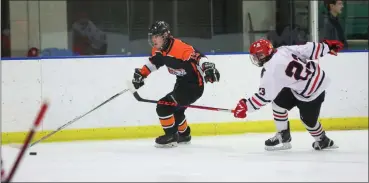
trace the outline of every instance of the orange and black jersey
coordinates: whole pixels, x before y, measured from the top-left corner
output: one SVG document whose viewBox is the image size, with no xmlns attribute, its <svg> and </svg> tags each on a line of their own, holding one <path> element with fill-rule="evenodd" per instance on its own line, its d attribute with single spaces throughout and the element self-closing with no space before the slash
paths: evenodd
<svg viewBox="0 0 369 183">
<path fill-rule="evenodd" d="M 168 69 L 169 73 L 177 76 L 177 82 L 184 82 L 188 83 L 197 84 L 200 86 L 204 85 L 203 78 L 203 73 L 200 67 L 199 62 L 200 58 L 205 56 L 188 44 L 185 43 L 180 40 L 175 38 L 170 38 L 168 48 L 164 51 L 157 50 L 157 49 L 153 47 L 151 55 L 147 64 L 145 64 L 141 70 L 142 75 L 146 77 L 152 72 L 156 71 L 156 70 L 165 65 Z"/>
</svg>

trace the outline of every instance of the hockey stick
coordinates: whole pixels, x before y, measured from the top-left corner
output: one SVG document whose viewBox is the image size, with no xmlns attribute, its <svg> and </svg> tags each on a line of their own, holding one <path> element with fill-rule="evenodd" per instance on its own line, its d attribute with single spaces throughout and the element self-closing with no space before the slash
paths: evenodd
<svg viewBox="0 0 369 183">
<path fill-rule="evenodd" d="M 124 90 L 114 95 L 94 108 L 82 115 L 78 116 L 72 120 L 55 130 L 47 135 L 36 141 L 31 144 L 30 147 L 31 147 L 40 142 L 44 140 L 61 130 L 73 123 L 87 115 L 92 112 L 109 102 L 115 98 L 119 96 L 128 91 L 130 90 L 128 89 L 124 89 Z"/>
<path fill-rule="evenodd" d="M 179 106 L 177 103 L 173 102 L 164 102 L 155 100 L 145 99 L 140 96 L 137 91 L 129 81 L 127 81 L 127 84 L 130 91 L 132 92 L 135 99 L 141 102 L 153 103 L 158 104 L 175 106 L 180 107 L 189 108 L 193 108 L 206 110 L 217 111 L 228 112 L 233 113 L 234 111 L 235 110 L 229 109 L 219 108 L 204 106 L 195 105 L 191 105 Z"/>
<path fill-rule="evenodd" d="M 6 177 L 5 182 L 10 182 L 14 175 L 21 161 L 28 146 L 41 122 L 45 114 L 48 107 L 48 103 L 46 102 L 44 102 L 40 109 L 39 113 L 36 118 L 30 130 L 22 147 L 17 157 L 17 158 L 12 167 L 7 178 Z"/>
</svg>

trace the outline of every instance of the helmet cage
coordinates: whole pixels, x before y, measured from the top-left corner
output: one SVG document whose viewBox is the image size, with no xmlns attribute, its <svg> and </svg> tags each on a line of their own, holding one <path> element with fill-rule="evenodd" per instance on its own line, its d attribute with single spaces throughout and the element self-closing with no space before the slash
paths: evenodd
<svg viewBox="0 0 369 183">
<path fill-rule="evenodd" d="M 169 35 L 168 31 L 169 32 L 168 30 L 167 32 L 154 34 L 150 32 L 148 34 L 148 42 L 151 47 L 154 47 L 154 42 L 152 41 L 152 37 L 155 36 L 161 36 L 163 39 L 163 43 L 161 48 L 160 49 L 160 50 L 164 48 L 162 47 L 165 47 L 166 44 L 167 46 Z"/>
<path fill-rule="evenodd" d="M 251 61 L 254 65 L 255 65 L 259 67 L 262 67 L 263 65 L 267 60 L 268 56 L 267 57 L 264 53 L 260 52 L 257 52 L 259 53 L 251 54 L 251 52 L 249 56 Z"/>
</svg>

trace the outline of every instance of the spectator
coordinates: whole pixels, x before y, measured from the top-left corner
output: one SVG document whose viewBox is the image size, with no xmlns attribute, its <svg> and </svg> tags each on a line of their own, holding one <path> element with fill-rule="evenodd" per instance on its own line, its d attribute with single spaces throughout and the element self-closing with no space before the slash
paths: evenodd
<svg viewBox="0 0 369 183">
<path fill-rule="evenodd" d="M 343 5 L 343 1 L 341 0 L 325 0 L 324 3 L 325 6 L 328 11 L 328 14 L 324 21 L 324 25 L 320 39 L 321 37 L 322 41 L 324 39 L 337 40 L 341 41 L 344 45 L 344 48 L 347 49 L 348 45 L 346 37 L 343 29 L 339 21 L 338 17 L 342 12 Z"/>
<path fill-rule="evenodd" d="M 107 46 L 106 33 L 101 30 L 89 19 L 87 14 L 83 12 L 77 15 L 77 21 L 74 22 L 72 26 L 73 38 L 73 52 L 76 52 L 81 55 L 106 55 L 107 53 Z"/>
<path fill-rule="evenodd" d="M 10 30 L 8 29 L 4 29 L 2 30 L 1 39 L 1 57 L 9 57 L 11 56 L 10 52 L 11 48 L 10 41 Z"/>
<path fill-rule="evenodd" d="M 278 34 L 278 28 L 275 32 L 274 30 L 268 32 L 267 35 L 267 39 L 271 41 L 274 47 L 277 48 L 281 46 L 294 45 L 301 45 L 306 43 L 307 42 L 306 33 L 297 26 L 293 29 L 292 30 L 290 26 L 285 26 L 282 32 L 280 29 Z"/>
<path fill-rule="evenodd" d="M 298 45 L 305 44 L 307 41 L 306 34 L 299 26 L 295 24 L 291 24 L 290 22 L 283 19 L 282 15 L 278 14 L 276 16 L 276 22 L 277 22 L 275 30 L 271 29 L 266 35 L 267 39 L 271 41 L 274 47 L 277 48 L 281 46 L 294 45 Z"/>
<path fill-rule="evenodd" d="M 29 49 L 27 55 L 27 57 L 38 57 L 39 55 L 39 49 L 38 49 L 34 47 L 33 47 Z"/>
</svg>

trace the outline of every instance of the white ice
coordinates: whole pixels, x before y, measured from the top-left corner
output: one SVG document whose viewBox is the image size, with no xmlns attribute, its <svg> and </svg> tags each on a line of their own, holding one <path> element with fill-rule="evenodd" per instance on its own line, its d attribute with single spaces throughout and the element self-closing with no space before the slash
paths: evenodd
<svg viewBox="0 0 369 183">
<path fill-rule="evenodd" d="M 328 131 L 327 135 L 341 148 L 332 150 L 314 151 L 311 146 L 313 139 L 307 132 L 292 132 L 292 149 L 278 152 L 268 152 L 263 149 L 265 140 L 275 134 L 251 134 L 209 137 L 194 137 L 191 145 L 182 145 L 177 148 L 165 149 L 154 148 L 153 139 L 110 141 L 89 141 L 62 143 L 42 143 L 34 146 L 28 151 L 37 151 L 37 156 L 26 155 L 23 160 L 15 176 L 13 181 L 32 181 L 36 182 L 45 181 L 82 181 L 86 182 L 101 181 L 109 182 L 142 181 L 172 181 L 176 182 L 203 181 L 315 181 L 368 181 L 368 131 Z M 8 146 L 2 146 L 2 155 L 7 172 L 18 151 Z"/>
</svg>

